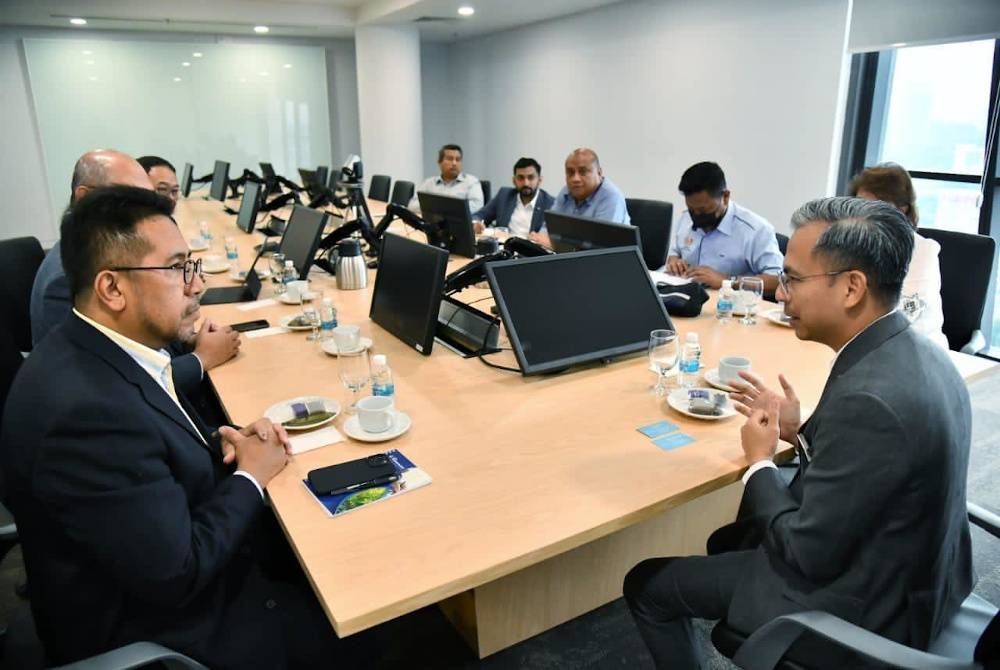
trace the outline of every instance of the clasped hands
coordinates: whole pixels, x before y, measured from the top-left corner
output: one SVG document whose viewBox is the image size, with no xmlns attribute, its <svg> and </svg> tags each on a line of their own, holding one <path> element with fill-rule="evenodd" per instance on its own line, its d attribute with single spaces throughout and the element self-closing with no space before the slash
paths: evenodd
<svg viewBox="0 0 1000 670">
<path fill-rule="evenodd" d="M 253 476 L 262 488 L 285 467 L 292 452 L 290 443 L 286 429 L 281 425 L 272 423 L 269 419 L 262 418 L 238 430 L 229 426 L 223 426 L 219 428 L 224 463 L 229 464 L 235 461 L 238 469 L 242 470 Z"/>
<path fill-rule="evenodd" d="M 779 440 L 794 444 L 801 422 L 800 403 L 792 387 L 783 375 L 778 375 L 782 390 L 780 394 L 766 386 L 761 379 L 752 373 L 740 371 L 741 380 L 735 380 L 729 383 L 736 390 L 729 394 L 736 409 L 748 419 L 741 429 L 741 444 L 749 464 L 773 458 Z"/>
</svg>

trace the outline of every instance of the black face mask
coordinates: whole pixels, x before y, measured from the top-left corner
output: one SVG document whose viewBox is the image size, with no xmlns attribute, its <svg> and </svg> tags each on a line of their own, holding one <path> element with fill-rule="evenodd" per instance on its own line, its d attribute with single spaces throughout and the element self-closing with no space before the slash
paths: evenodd
<svg viewBox="0 0 1000 670">
<path fill-rule="evenodd" d="M 701 213 L 697 214 L 689 211 L 692 221 L 693 229 L 715 228 L 721 221 L 723 217 L 722 216 L 718 216 L 714 213 Z"/>
</svg>

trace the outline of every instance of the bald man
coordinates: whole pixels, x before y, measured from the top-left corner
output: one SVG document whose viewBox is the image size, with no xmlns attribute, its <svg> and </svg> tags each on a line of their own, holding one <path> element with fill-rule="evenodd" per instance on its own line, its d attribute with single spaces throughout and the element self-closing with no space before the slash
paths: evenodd
<svg viewBox="0 0 1000 670">
<path fill-rule="evenodd" d="M 238 333 L 205 320 L 201 329 L 190 342 L 175 342 L 168 348 L 173 357 L 174 383 L 194 399 L 199 409 L 207 413 L 211 409 L 200 401 L 200 386 L 204 372 L 234 357 L 241 344 Z M 32 339 L 34 347 L 54 328 L 64 321 L 73 308 L 70 289 L 63 267 L 60 246 L 58 241 L 46 256 L 36 274 L 31 296 L 30 309 Z M 129 155 L 115 150 L 100 149 L 85 153 L 78 159 L 73 172 L 69 210 L 81 198 L 94 188 L 111 185 L 133 186 L 153 190 L 153 184 L 144 167 Z"/>
<path fill-rule="evenodd" d="M 617 223 L 630 224 L 624 196 L 619 188 L 604 176 L 598 156 L 594 150 L 587 148 L 577 148 L 567 157 L 565 163 L 566 186 L 558 194 L 552 211 L 604 220 Z"/>
</svg>

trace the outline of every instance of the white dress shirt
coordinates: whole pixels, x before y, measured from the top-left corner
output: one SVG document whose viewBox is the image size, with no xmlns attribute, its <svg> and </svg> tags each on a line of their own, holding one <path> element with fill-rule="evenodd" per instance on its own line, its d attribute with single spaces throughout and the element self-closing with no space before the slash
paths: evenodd
<svg viewBox="0 0 1000 670">
<path fill-rule="evenodd" d="M 519 193 L 515 198 L 515 205 L 509 221 L 508 228 L 511 235 L 527 238 L 530 233 L 534 211 L 538 197 L 538 189 L 535 194 L 530 203 L 524 204 Z"/>
</svg>

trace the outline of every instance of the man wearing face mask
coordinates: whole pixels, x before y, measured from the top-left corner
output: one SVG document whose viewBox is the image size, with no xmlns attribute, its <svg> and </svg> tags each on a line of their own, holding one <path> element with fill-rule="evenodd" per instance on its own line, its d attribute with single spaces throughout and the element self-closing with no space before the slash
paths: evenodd
<svg viewBox="0 0 1000 670">
<path fill-rule="evenodd" d="M 719 165 L 713 162 L 700 162 L 688 168 L 682 176 L 678 189 L 684 194 L 687 209 L 680 218 L 665 269 L 669 273 L 686 277 L 717 290 L 724 279 L 739 276 L 758 276 L 763 280 L 765 293 L 774 294 L 784 260 L 778 247 L 773 226 L 765 219 L 731 200 L 724 173 Z"/>
</svg>

